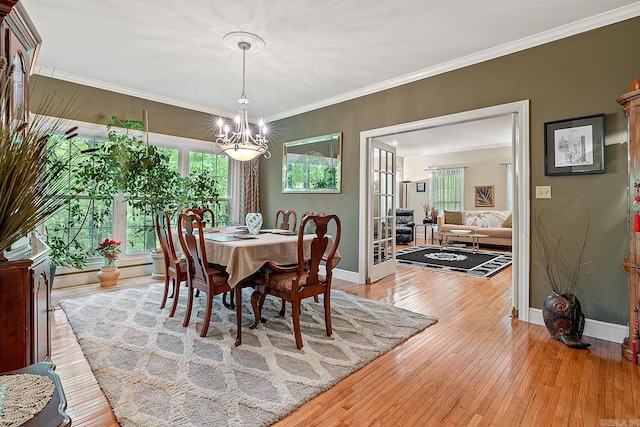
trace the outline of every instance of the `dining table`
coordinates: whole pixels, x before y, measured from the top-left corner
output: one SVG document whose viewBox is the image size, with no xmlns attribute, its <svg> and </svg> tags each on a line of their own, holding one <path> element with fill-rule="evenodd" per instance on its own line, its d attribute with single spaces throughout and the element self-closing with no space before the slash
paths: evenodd
<svg viewBox="0 0 640 427">
<path fill-rule="evenodd" d="M 229 286 L 234 287 L 244 279 L 254 274 L 268 261 L 280 265 L 292 265 L 298 263 L 298 232 L 276 229 L 263 229 L 256 235 L 249 234 L 244 226 L 239 227 L 207 228 L 203 229 L 206 255 L 208 262 L 224 266 L 229 276 L 228 280 Z M 305 259 L 310 258 L 310 249 L 315 233 L 310 233 L 303 236 L 304 253 Z M 341 260 L 338 250 L 334 257 L 334 266 Z M 333 237 L 328 235 L 330 248 Z"/>
<path fill-rule="evenodd" d="M 223 266 L 228 274 L 227 282 L 233 289 L 260 270 L 267 261 L 280 265 L 293 265 L 298 263 L 298 232 L 294 231 L 275 229 L 261 229 L 257 235 L 249 234 L 246 226 L 231 226 L 227 227 L 211 227 L 202 229 L 207 259 L 209 263 Z M 311 244 L 316 234 L 312 232 L 303 235 L 303 252 L 305 259 L 310 259 Z M 255 302 L 259 293 L 266 291 L 257 289 L 251 299 L 255 317 L 255 322 L 252 328 L 256 327 L 262 319 Z M 333 266 L 337 265 L 341 258 L 338 250 L 334 256 Z M 327 246 L 327 256 L 332 245 L 333 236 L 327 235 L 329 242 Z"/>
</svg>

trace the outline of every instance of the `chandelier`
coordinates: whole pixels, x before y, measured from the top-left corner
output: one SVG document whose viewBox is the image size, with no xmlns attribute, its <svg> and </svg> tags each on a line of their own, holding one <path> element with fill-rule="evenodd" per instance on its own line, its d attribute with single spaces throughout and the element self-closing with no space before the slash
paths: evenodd
<svg viewBox="0 0 640 427">
<path fill-rule="evenodd" d="M 271 154 L 268 150 L 267 127 L 261 118 L 258 124 L 257 128 L 249 122 L 247 110 L 246 106 L 249 102 L 245 93 L 246 63 L 246 52 L 253 46 L 249 41 L 257 41 L 261 47 L 264 47 L 264 41 L 255 34 L 243 32 L 233 32 L 224 36 L 225 42 L 231 42 L 240 39 L 237 45 L 242 51 L 243 57 L 242 90 L 242 94 L 239 100 L 240 107 L 232 125 L 227 124 L 221 116 L 217 122 L 218 131 L 216 135 L 216 144 L 224 153 L 235 160 L 244 161 L 252 160 L 262 154 L 266 158 L 270 158 Z"/>
</svg>

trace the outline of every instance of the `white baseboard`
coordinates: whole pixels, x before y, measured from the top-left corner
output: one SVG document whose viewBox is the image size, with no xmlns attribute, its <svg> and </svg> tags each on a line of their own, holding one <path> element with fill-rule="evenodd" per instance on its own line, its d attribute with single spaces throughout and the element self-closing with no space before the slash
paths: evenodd
<svg viewBox="0 0 640 427">
<path fill-rule="evenodd" d="M 92 270 L 88 271 L 82 271 L 60 275 L 56 275 L 54 281 L 53 289 L 90 284 L 99 282 L 96 275 L 98 270 Z M 152 264 L 142 264 L 144 265 L 139 265 L 119 267 L 121 273 L 119 277 L 120 279 L 143 276 L 149 276 L 150 278 L 153 270 Z"/>
<path fill-rule="evenodd" d="M 96 270 L 90 271 L 82 271 L 64 274 L 60 275 L 56 275 L 54 282 L 54 289 L 73 286 L 85 285 L 97 282 Z M 148 264 L 118 267 L 121 272 L 120 278 L 127 278 L 151 275 L 153 268 L 152 264 Z M 358 283 L 358 274 L 350 271 L 338 269 L 334 269 L 334 277 L 351 282 Z"/>
<path fill-rule="evenodd" d="M 358 273 L 346 270 L 342 270 L 337 268 L 333 270 L 333 276 L 336 278 L 356 283 L 359 283 L 359 277 Z"/>
<path fill-rule="evenodd" d="M 623 325 L 614 324 L 586 318 L 585 323 L 585 327 L 583 335 L 594 338 L 601 339 L 617 343 L 622 343 L 624 339 L 628 336 L 628 327 Z M 533 308 L 529 307 L 529 322 L 535 324 L 545 326 L 541 309 Z"/>
</svg>

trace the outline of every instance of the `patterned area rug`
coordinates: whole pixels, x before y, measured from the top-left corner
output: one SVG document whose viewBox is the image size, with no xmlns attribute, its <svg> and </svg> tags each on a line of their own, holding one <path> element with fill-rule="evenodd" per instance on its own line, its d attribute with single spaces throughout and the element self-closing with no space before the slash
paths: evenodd
<svg viewBox="0 0 640 427">
<path fill-rule="evenodd" d="M 474 253 L 471 249 L 463 248 L 458 248 L 424 245 L 398 250 L 396 254 L 396 259 L 398 264 L 427 269 L 450 272 L 477 277 L 489 278 L 506 268 L 512 264 L 512 254 L 508 252 L 500 252 L 478 251 Z"/>
<path fill-rule="evenodd" d="M 214 311 L 207 338 L 200 338 L 205 300 L 197 298 L 189 328 L 182 327 L 185 305 L 183 300 L 174 318 L 168 318 L 169 308 L 160 311 L 162 283 L 146 287 L 94 294 L 90 296 L 60 301 L 88 361 L 122 426 L 259 426 L 273 423 L 364 365 L 435 322 L 435 318 L 335 291 L 331 299 L 333 335 L 327 338 L 325 331 L 322 298 L 319 304 L 310 299 L 303 304 L 301 318 L 304 347 L 297 351 L 291 325 L 290 306 L 285 319 L 279 317 L 280 300 L 268 296 L 262 314 L 268 321 L 254 330 L 244 327 L 242 345 L 235 348 L 235 312 L 222 307 L 220 295 L 216 297 Z M 254 322 L 248 301 L 252 290 L 244 290 L 244 325 Z"/>
</svg>

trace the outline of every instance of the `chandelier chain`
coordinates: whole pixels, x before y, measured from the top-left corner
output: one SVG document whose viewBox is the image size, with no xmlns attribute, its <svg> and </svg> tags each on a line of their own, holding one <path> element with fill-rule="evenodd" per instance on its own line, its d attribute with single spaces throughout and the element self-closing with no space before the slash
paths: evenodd
<svg viewBox="0 0 640 427">
<path fill-rule="evenodd" d="M 240 47 L 241 47 L 243 54 L 243 67 L 242 88 L 242 93 L 241 97 L 242 99 L 246 99 L 245 89 L 246 73 L 246 52 L 249 47 L 245 47 L 241 45 Z"/>
</svg>

